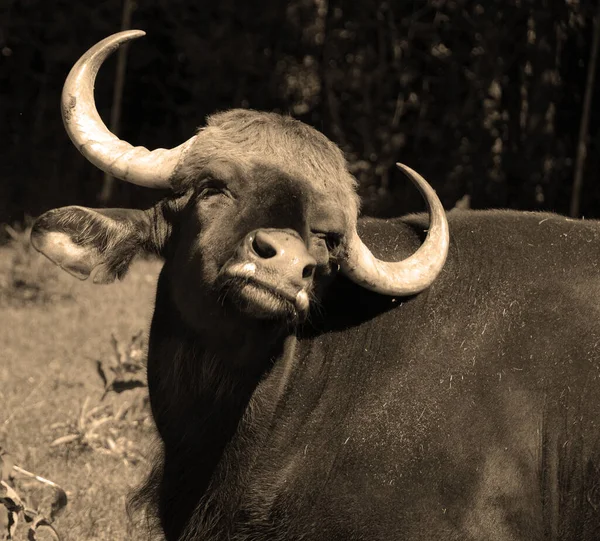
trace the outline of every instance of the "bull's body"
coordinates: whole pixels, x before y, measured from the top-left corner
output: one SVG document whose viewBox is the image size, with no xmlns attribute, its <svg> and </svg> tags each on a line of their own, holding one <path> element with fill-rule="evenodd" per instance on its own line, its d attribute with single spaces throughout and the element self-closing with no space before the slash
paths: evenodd
<svg viewBox="0 0 600 541">
<path fill-rule="evenodd" d="M 210 116 L 205 128 L 174 149 L 149 151 L 120 140 L 103 125 L 93 100 L 94 77 L 105 58 L 121 44 L 142 34 L 131 30 L 106 38 L 84 54 L 67 77 L 61 109 L 69 136 L 85 156 L 108 173 L 143 186 L 171 188 L 170 194 L 147 211 L 74 207 L 50 210 L 38 219 L 32 231 L 33 246 L 76 277 L 107 284 L 124 275 L 135 253 L 152 252 L 164 257 L 149 342 L 148 377 L 151 406 L 164 450 L 137 501 L 149 503 L 168 541 L 598 541 L 600 537 L 600 352 L 600 272 L 600 224 L 547 215 L 504 212 L 452 213 L 449 226 L 441 202 L 424 178 L 406 166 L 401 166 L 423 194 L 430 219 L 413 218 L 391 222 L 362 221 L 357 234 L 358 202 L 353 179 L 340 149 L 319 132 L 287 116 L 235 109 Z"/>
<path fill-rule="evenodd" d="M 507 540 L 532 541 L 546 539 L 589 541 L 600 539 L 600 273 L 600 224 L 549 215 L 502 212 L 454 212 L 449 215 L 451 246 L 445 269 L 430 289 L 411 298 L 384 297 L 338 277 L 325 297 L 322 309 L 293 337 L 282 340 L 253 357 L 251 342 L 232 347 L 209 371 L 198 368 L 205 351 L 170 310 L 166 288 L 159 286 L 150 346 L 149 379 L 156 423 L 165 443 L 164 484 L 180 486 L 180 494 L 162 509 L 167 531 L 180 531 L 190 516 L 189 539 L 208 540 Z M 396 222 L 362 221 L 361 235 L 379 257 L 394 260 L 405 257 L 421 243 L 424 221 L 416 218 Z M 181 363 L 174 375 L 172 358 L 195 360 Z M 231 367 L 253 366 L 238 373 Z M 168 278 L 168 264 L 160 280 Z"/>
</svg>

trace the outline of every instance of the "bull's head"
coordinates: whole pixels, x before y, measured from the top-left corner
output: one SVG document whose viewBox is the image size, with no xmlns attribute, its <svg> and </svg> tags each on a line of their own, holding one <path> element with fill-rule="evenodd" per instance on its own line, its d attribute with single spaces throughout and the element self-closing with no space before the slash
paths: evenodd
<svg viewBox="0 0 600 541">
<path fill-rule="evenodd" d="M 175 302 L 186 319 L 193 324 L 210 307 L 233 305 L 238 313 L 262 319 L 302 318 L 308 311 L 311 299 L 338 270 L 367 289 L 390 295 L 410 295 L 430 286 L 444 265 L 448 248 L 448 228 L 444 210 L 434 191 L 420 175 L 405 166 L 400 165 L 425 197 L 430 213 L 430 227 L 424 243 L 410 258 L 397 262 L 384 262 L 375 258 L 356 233 L 358 204 L 353 177 L 349 174 L 341 150 L 320 133 L 295 119 L 274 114 L 235 110 L 210 116 L 206 127 L 177 148 L 152 150 L 132 146 L 109 132 L 96 111 L 93 92 L 96 73 L 105 59 L 123 43 L 144 35 L 142 31 L 127 31 L 111 36 L 91 48 L 70 71 L 62 94 L 62 112 L 67 133 L 83 155 L 102 170 L 134 184 L 155 188 L 171 188 L 172 195 L 148 211 L 104 210 L 70 207 L 50 211 L 37 220 L 32 235 L 32 245 L 65 270 L 83 280 L 93 273 L 95 282 L 107 283 L 124 274 L 133 256 L 142 249 L 164 255 L 177 286 L 172 288 Z"/>
</svg>

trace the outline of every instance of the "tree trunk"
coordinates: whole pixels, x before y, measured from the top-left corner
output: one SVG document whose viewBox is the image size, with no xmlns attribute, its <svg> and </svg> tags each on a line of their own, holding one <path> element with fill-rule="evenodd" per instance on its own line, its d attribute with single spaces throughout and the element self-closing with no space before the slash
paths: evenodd
<svg viewBox="0 0 600 541">
<path fill-rule="evenodd" d="M 115 83 L 109 128 L 112 133 L 118 135 L 121 115 L 123 90 L 125 81 L 128 45 L 119 48 L 118 52 Z M 102 188 L 98 198 L 99 202 L 105 206 L 111 198 L 114 184 L 114 177 L 108 173 L 105 173 Z M 123 6 L 121 26 L 121 31 L 130 30 L 132 14 L 135 8 L 134 0 L 124 0 Z"/>
<path fill-rule="evenodd" d="M 593 37 L 588 67 L 586 86 L 583 105 L 579 133 L 572 194 L 570 209 L 570 216 L 575 217 L 579 216 L 580 198 L 583 179 L 583 174 L 587 152 L 587 142 L 590 114 L 591 116 L 591 102 L 595 81 L 596 66 L 600 42 L 600 1 L 594 21 Z"/>
</svg>

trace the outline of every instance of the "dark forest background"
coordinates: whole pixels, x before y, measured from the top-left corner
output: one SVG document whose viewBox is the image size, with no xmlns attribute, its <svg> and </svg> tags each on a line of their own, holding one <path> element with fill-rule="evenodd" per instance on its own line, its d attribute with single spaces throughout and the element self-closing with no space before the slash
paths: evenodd
<svg viewBox="0 0 600 541">
<path fill-rule="evenodd" d="M 191 136 L 209 113 L 233 107 L 245 107 L 289 113 L 322 131 L 343 148 L 360 183 L 364 213 L 389 216 L 419 209 L 419 195 L 393 167 L 399 160 L 418 170 L 434 185 L 447 208 L 468 204 L 473 208 L 508 207 L 569 213 L 577 169 L 583 174 L 578 216 L 600 217 L 600 95 L 590 77 L 598 69 L 593 57 L 594 18 L 599 8 L 593 0 L 289 0 L 241 0 L 199 1 L 171 0 L 97 0 L 92 2 L 61 0 L 0 0 L 0 223 L 19 221 L 53 207 L 72 204 L 146 207 L 160 194 L 117 182 L 105 202 L 101 201 L 103 174 L 85 161 L 69 141 L 63 129 L 59 105 L 61 87 L 71 66 L 88 47 L 122 27 L 125 6 L 130 8 L 131 27 L 146 30 L 147 36 L 132 43 L 128 51 L 119 135 L 134 144 L 151 148 L 175 146 Z M 112 57 L 100 72 L 95 90 L 98 107 L 107 124 L 111 116 L 117 61 Z M 576 159 L 580 140 L 588 143 L 586 159 Z M 583 116 L 586 87 L 592 106 Z"/>
</svg>

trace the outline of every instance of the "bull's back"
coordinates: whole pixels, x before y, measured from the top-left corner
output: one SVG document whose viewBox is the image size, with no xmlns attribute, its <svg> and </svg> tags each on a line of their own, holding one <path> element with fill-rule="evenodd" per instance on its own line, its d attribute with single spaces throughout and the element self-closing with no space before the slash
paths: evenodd
<svg viewBox="0 0 600 541">
<path fill-rule="evenodd" d="M 447 267 L 431 289 L 411 299 L 392 299 L 369 293 L 342 279 L 325 303 L 322 318 L 301 338 L 270 433 L 250 474 L 242 506 L 255 531 L 292 539 L 474 539 L 521 540 L 544 539 L 587 540 L 600 539 L 600 448 L 598 424 L 600 417 L 600 319 L 598 315 L 600 284 L 596 259 L 600 249 L 600 231 L 596 223 L 571 222 L 546 215 L 519 215 L 518 220 L 505 213 L 451 214 L 452 245 Z M 377 255 L 392 258 L 407 254 L 418 243 L 418 233 L 411 239 L 404 226 L 371 222 L 360 234 Z"/>
</svg>

